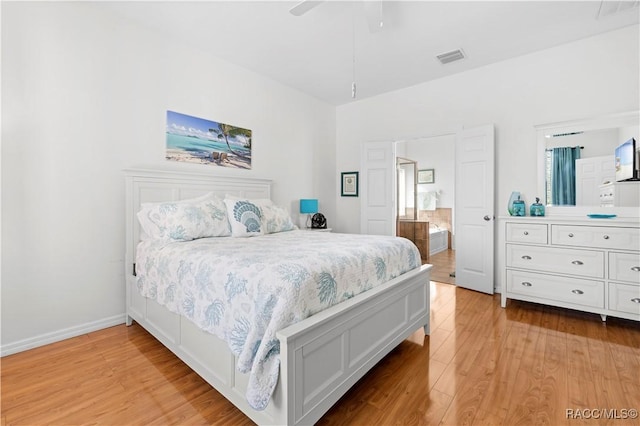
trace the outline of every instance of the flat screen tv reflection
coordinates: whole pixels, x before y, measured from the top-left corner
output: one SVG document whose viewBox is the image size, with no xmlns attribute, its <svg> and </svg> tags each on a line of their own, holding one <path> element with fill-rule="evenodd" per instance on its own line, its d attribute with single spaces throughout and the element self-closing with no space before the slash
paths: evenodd
<svg viewBox="0 0 640 426">
<path fill-rule="evenodd" d="M 640 161 L 638 157 L 640 156 L 635 138 L 631 138 L 617 147 L 615 150 L 615 177 L 617 181 L 640 180 L 639 166 Z"/>
</svg>

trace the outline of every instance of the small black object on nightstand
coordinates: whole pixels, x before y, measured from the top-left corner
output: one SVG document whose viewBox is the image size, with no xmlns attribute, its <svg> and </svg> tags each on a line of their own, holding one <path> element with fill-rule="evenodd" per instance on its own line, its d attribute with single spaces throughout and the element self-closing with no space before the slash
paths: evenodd
<svg viewBox="0 0 640 426">
<path fill-rule="evenodd" d="M 312 222 L 311 227 L 313 229 L 326 229 L 327 227 L 326 219 L 324 215 L 320 213 L 317 213 L 313 215 L 311 222 Z"/>
</svg>

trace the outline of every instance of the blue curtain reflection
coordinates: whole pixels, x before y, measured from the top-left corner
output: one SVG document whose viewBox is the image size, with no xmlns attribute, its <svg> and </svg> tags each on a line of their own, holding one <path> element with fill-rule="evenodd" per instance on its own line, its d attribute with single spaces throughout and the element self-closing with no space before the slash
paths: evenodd
<svg viewBox="0 0 640 426">
<path fill-rule="evenodd" d="M 552 153 L 551 178 L 552 188 L 552 205 L 576 205 L 576 196 L 575 161 L 580 158 L 580 146 L 574 147 L 565 147 L 553 148 Z"/>
</svg>

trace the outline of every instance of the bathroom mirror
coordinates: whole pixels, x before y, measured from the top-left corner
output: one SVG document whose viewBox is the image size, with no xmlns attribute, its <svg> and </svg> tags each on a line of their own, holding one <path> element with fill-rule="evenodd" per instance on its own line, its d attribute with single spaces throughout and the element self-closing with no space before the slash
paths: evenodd
<svg viewBox="0 0 640 426">
<path fill-rule="evenodd" d="M 417 220 L 416 200 L 417 194 L 416 188 L 417 182 L 417 162 L 406 158 L 397 157 L 396 161 L 397 169 L 397 218 L 400 220 Z"/>
<path fill-rule="evenodd" d="M 548 206 L 570 206 L 583 207 L 600 206 L 599 199 L 599 186 L 606 182 L 615 180 L 614 163 L 614 152 L 616 147 L 632 137 L 639 141 L 640 135 L 640 116 L 638 111 L 624 113 L 568 122 L 553 123 L 535 126 L 537 135 L 538 153 L 538 194 L 541 194 L 542 202 Z M 553 201 L 550 180 L 552 171 L 549 166 L 553 154 L 550 150 L 559 147 L 578 147 L 580 160 L 576 161 L 575 183 L 575 200 L 573 204 L 564 202 L 557 197 Z"/>
</svg>

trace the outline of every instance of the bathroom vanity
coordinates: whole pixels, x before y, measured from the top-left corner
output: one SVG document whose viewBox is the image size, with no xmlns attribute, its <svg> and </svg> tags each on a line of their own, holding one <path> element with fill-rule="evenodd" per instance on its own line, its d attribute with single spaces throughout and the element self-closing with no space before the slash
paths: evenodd
<svg viewBox="0 0 640 426">
<path fill-rule="evenodd" d="M 428 261 L 430 250 L 430 245 L 429 222 L 416 220 L 399 220 L 397 223 L 397 236 L 407 238 L 415 244 L 419 250 L 423 261 Z"/>
</svg>

